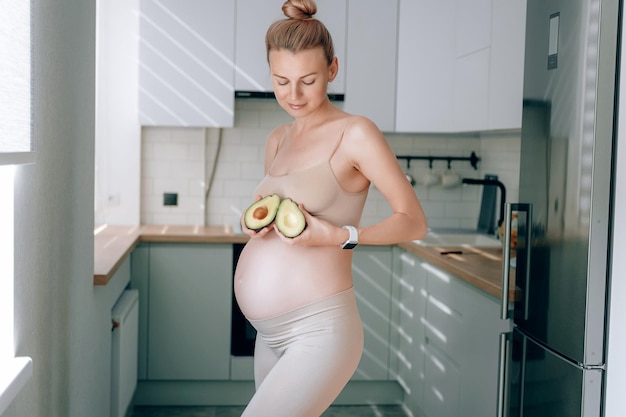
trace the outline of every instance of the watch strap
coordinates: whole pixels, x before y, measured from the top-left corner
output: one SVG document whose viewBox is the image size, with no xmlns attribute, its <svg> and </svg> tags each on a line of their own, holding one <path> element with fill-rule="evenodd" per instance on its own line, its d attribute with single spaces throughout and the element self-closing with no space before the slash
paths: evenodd
<svg viewBox="0 0 626 417">
<path fill-rule="evenodd" d="M 351 249 L 355 248 L 358 244 L 358 230 L 356 227 L 348 225 L 342 226 L 342 228 L 349 231 L 349 236 L 348 238 L 341 246 L 342 249 Z"/>
</svg>

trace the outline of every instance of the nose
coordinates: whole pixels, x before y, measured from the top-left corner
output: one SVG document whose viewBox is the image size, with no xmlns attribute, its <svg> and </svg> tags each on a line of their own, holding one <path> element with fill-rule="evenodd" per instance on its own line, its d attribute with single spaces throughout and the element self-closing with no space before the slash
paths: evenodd
<svg viewBox="0 0 626 417">
<path fill-rule="evenodd" d="M 301 91 L 299 83 L 291 83 L 289 94 L 289 98 L 292 99 L 296 99 L 300 97 L 301 93 Z"/>
</svg>

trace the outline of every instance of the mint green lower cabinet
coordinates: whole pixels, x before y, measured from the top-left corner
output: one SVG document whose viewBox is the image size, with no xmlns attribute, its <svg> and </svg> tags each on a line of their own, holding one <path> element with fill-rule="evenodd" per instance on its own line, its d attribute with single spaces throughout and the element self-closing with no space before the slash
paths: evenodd
<svg viewBox="0 0 626 417">
<path fill-rule="evenodd" d="M 138 340 L 138 379 L 143 380 L 147 379 L 148 326 L 148 308 L 149 304 L 148 291 L 149 287 L 150 251 L 149 245 L 143 244 L 139 244 L 131 254 L 131 287 L 139 290 L 139 317 Z"/>
<path fill-rule="evenodd" d="M 392 316 L 394 324 L 391 340 L 397 357 L 391 362 L 404 391 L 404 404 L 415 416 L 436 417 L 485 416 L 495 415 L 498 371 L 499 334 L 510 330 L 510 322 L 499 319 L 500 305 L 499 300 L 457 277 L 399 248 L 394 249 L 393 305 Z"/>
<path fill-rule="evenodd" d="M 392 359 L 390 368 L 394 373 L 404 392 L 404 403 L 409 410 L 417 410 L 423 406 L 424 381 L 425 329 L 424 323 L 426 310 L 426 291 L 427 271 L 423 269 L 420 259 L 398 248 L 394 248 L 393 257 L 392 322 Z"/>
<path fill-rule="evenodd" d="M 187 244 L 178 243 L 174 244 L 150 244 L 147 361 L 147 380 L 228 380 L 230 376 L 230 323 L 232 280 L 232 245 L 222 244 Z"/>
<path fill-rule="evenodd" d="M 356 298 L 364 329 L 364 350 L 361 360 L 352 380 L 391 380 L 389 371 L 390 349 L 390 323 L 392 260 L 392 246 L 359 246 L 354 251 L 352 269 Z"/>
</svg>

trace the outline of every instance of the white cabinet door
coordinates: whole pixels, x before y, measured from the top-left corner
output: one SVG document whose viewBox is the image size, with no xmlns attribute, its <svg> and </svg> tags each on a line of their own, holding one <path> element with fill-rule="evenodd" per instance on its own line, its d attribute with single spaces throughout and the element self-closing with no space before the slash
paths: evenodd
<svg viewBox="0 0 626 417">
<path fill-rule="evenodd" d="M 497 406 L 497 383 L 499 351 L 499 335 L 511 330 L 511 323 L 500 319 L 500 300 L 495 297 L 491 296 L 464 282 L 460 281 L 461 286 L 465 288 L 464 297 L 466 306 L 465 311 L 463 333 L 463 367 L 460 382 L 461 387 L 460 402 L 461 415 L 492 415 Z"/>
<path fill-rule="evenodd" d="M 526 0 L 493 0 L 493 32 L 491 46 L 489 104 L 489 125 L 491 129 L 521 129 L 525 40 Z"/>
<path fill-rule="evenodd" d="M 281 9 L 282 2 L 278 2 L 267 0 L 236 0 L 236 62 L 235 91 L 269 92 L 273 91 L 266 54 L 265 39 L 266 32 L 271 23 L 285 17 Z M 345 72 L 342 67 L 345 61 L 346 51 L 346 34 L 347 0 L 317 0 L 318 12 L 315 17 L 324 23 L 331 34 L 340 66 L 339 75 L 334 82 L 329 85 L 329 93 L 344 94 L 345 90 Z"/>
<path fill-rule="evenodd" d="M 465 0 L 457 2 L 456 27 L 456 40 L 453 115 L 454 131 L 474 131 L 489 130 L 490 49 L 492 38 L 492 0 Z"/>
<path fill-rule="evenodd" d="M 475 52 L 456 59 L 455 67 L 453 115 L 453 124 L 455 131 L 480 131 L 489 130 L 489 111 L 490 105 L 489 101 L 490 71 L 490 48 L 485 48 Z"/>
<path fill-rule="evenodd" d="M 423 260 L 401 249 L 394 249 L 393 278 L 392 321 L 392 355 L 391 368 L 404 391 L 404 404 L 414 416 L 422 415 L 424 396 L 424 362 L 425 344 L 426 292 L 427 272 L 423 267 Z"/>
<path fill-rule="evenodd" d="M 234 41 L 235 2 L 213 0 L 207 1 L 186 0 L 166 1 L 142 0 L 140 5 L 139 117 L 141 125 L 166 126 L 191 126 L 232 127 L 234 119 Z"/>
<path fill-rule="evenodd" d="M 454 132 L 453 119 L 454 80 L 455 76 L 455 53 L 456 34 L 455 29 L 456 1 L 452 0 L 431 1 L 427 0 L 400 0 L 399 6 L 398 51 L 396 122 L 396 132 Z"/>
<path fill-rule="evenodd" d="M 405 392 L 404 404 L 414 415 L 434 417 L 477 416 L 491 416 L 496 408 L 499 338 L 500 333 L 509 331 L 511 323 L 499 319 L 499 300 L 440 268 L 435 266 L 404 250 L 396 249 L 394 253 L 392 328 L 392 368 Z"/>
<path fill-rule="evenodd" d="M 430 2 L 426 0 L 399 0 L 398 60 L 396 130 L 400 132 L 467 132 L 520 128 L 521 120 L 526 0 L 479 0 Z"/>
<path fill-rule="evenodd" d="M 456 11 L 456 57 L 461 57 L 478 51 L 490 47 L 492 29 L 491 24 L 492 0 L 461 0 L 457 2 Z"/>
<path fill-rule="evenodd" d="M 377 124 L 378 128 L 385 132 L 393 132 L 395 128 L 397 52 L 398 0 L 348 0 L 347 53 L 346 62 L 340 62 L 340 71 L 346 72 L 346 92 L 344 104 L 344 110 L 350 113 L 367 117 Z"/>
<path fill-rule="evenodd" d="M 364 351 L 357 369 L 352 380 L 389 380 L 390 335 L 391 282 L 392 268 L 392 250 L 390 246 L 359 246 L 353 255 L 353 263 L 352 268 L 355 292 L 358 306 L 364 330 Z"/>
<path fill-rule="evenodd" d="M 457 364 L 453 363 L 449 358 L 434 345 L 426 344 L 425 355 L 424 375 L 425 380 L 424 387 L 424 396 L 423 409 L 428 417 L 448 417 L 475 416 L 466 412 L 466 410 L 460 411 L 461 371 Z M 491 412 L 486 414 L 478 414 L 477 416 L 491 416 Z"/>
<path fill-rule="evenodd" d="M 273 91 L 269 67 L 266 56 L 265 35 L 268 28 L 274 21 L 286 18 L 280 7 L 282 3 L 265 0 L 236 0 L 236 33 L 235 42 L 236 46 L 235 63 L 235 91 L 269 92 Z"/>
<path fill-rule="evenodd" d="M 131 255 L 131 287 L 139 290 L 139 317 L 138 340 L 138 379 L 141 380 L 147 379 L 148 332 L 148 326 L 149 284 L 149 261 L 150 257 L 149 246 L 144 244 L 139 244 L 133 251 Z"/>
<path fill-rule="evenodd" d="M 426 334 L 429 344 L 434 345 L 452 361 L 457 364 L 463 363 L 465 350 L 464 329 L 466 325 L 466 289 L 458 278 L 444 271 L 429 264 L 427 267 L 428 271 L 426 319 Z"/>
<path fill-rule="evenodd" d="M 232 244 L 179 244 L 151 244 L 150 257 L 148 358 L 147 377 L 151 380 L 228 380 L 230 373 L 230 326 L 232 283 Z"/>
</svg>

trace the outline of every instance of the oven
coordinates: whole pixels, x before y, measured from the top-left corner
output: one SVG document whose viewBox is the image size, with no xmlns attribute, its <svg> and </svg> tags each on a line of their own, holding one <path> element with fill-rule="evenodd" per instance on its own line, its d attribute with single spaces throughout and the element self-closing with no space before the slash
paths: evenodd
<svg viewBox="0 0 626 417">
<path fill-rule="evenodd" d="M 232 274 L 233 280 L 232 303 L 231 328 L 231 355 L 236 356 L 253 356 L 254 352 L 254 347 L 256 335 L 256 331 L 242 313 L 235 299 L 234 290 L 234 272 L 241 252 L 246 244 L 233 244 L 233 263 Z"/>
</svg>

